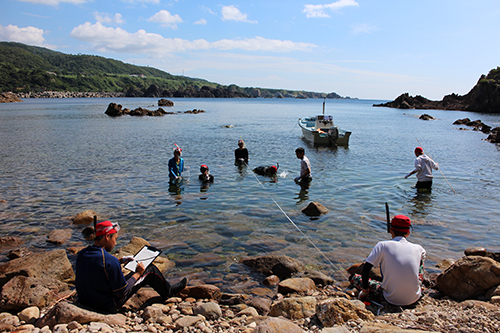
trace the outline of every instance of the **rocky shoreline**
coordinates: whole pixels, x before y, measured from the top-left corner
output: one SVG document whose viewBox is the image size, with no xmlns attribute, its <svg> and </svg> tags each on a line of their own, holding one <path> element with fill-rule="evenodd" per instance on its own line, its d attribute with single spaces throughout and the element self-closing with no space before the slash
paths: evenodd
<svg viewBox="0 0 500 333">
<path fill-rule="evenodd" d="M 188 275 L 188 287 L 177 296 L 163 302 L 159 301 L 158 294 L 149 288 L 143 288 L 126 303 L 122 313 L 106 315 L 90 311 L 75 304 L 74 271 L 68 256 L 75 256 L 82 247 L 66 246 L 69 230 L 55 230 L 48 235 L 47 241 L 55 245 L 56 249 L 43 252 L 34 252 L 22 247 L 23 240 L 12 237 L 0 237 L 0 249 L 10 260 L 0 264 L 0 332 L 82 333 L 87 332 L 198 332 L 202 333 L 231 332 L 257 333 L 266 332 L 312 332 L 316 333 L 371 332 L 409 333 L 414 332 L 498 332 L 500 328 L 500 254 L 481 248 L 466 249 L 464 257 L 456 261 L 448 259 L 437 265 L 444 271 L 425 275 L 423 297 L 414 308 L 404 309 L 387 304 L 365 303 L 357 300 L 357 291 L 350 288 L 347 276 L 362 268 L 359 264 L 346 268 L 341 281 L 309 268 L 299 260 L 281 255 L 266 255 L 242 258 L 239 262 L 253 272 L 254 280 L 247 280 L 245 292 L 223 292 L 229 280 L 209 279 L 206 275 L 194 273 Z M 149 242 L 135 236 L 130 242 L 113 253 L 117 257 L 133 254 Z M 154 262 L 170 281 L 168 271 L 176 264 L 161 255 Z M 73 224 L 86 225 L 91 223 L 93 211 L 85 211 L 73 217 Z M 86 239 L 92 239 L 92 227 L 87 226 L 81 231 Z"/>
</svg>

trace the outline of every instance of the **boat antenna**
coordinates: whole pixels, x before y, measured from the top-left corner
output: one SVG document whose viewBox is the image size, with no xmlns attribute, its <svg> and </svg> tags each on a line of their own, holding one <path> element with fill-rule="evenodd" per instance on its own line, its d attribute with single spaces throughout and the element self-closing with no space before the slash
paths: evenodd
<svg viewBox="0 0 500 333">
<path fill-rule="evenodd" d="M 324 97 L 323 108 L 323 116 L 325 113 L 325 109 L 326 97 Z"/>
</svg>

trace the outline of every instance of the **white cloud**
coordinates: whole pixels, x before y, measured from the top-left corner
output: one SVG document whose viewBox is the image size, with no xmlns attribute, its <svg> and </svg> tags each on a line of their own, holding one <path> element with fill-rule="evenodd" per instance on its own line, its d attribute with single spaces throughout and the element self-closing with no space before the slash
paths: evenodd
<svg viewBox="0 0 500 333">
<path fill-rule="evenodd" d="M 207 21 L 203 18 L 201 18 L 201 19 L 195 22 L 194 23 L 194 24 L 201 25 L 206 25 L 207 23 Z"/>
<path fill-rule="evenodd" d="M 236 49 L 248 51 L 262 51 L 279 52 L 302 51 L 309 51 L 317 46 L 309 43 L 300 43 L 284 40 L 275 40 L 259 37 L 240 39 L 227 39 L 211 42 L 201 39 L 191 41 L 178 38 L 165 38 L 159 34 L 149 33 L 141 29 L 134 33 L 130 33 L 120 28 L 107 27 L 98 22 L 94 24 L 87 22 L 76 27 L 71 31 L 70 36 L 81 41 L 91 43 L 95 49 L 101 52 L 131 53 L 138 54 L 152 54 L 163 55 L 166 53 L 174 53 L 195 50 L 207 50 L 214 49 L 227 51 Z"/>
<path fill-rule="evenodd" d="M 35 4 L 40 4 L 45 5 L 56 6 L 60 4 L 61 3 L 68 3 L 77 5 L 78 4 L 82 4 L 88 1 L 86 0 L 21 0 L 19 1 L 27 2 Z"/>
<path fill-rule="evenodd" d="M 109 24 L 121 24 L 125 23 L 125 20 L 123 19 L 121 14 L 117 13 L 115 15 L 111 16 L 110 14 L 106 13 L 94 12 L 93 14 L 97 22 L 99 22 Z"/>
<path fill-rule="evenodd" d="M 367 33 L 369 34 L 378 29 L 375 26 L 367 24 L 359 24 L 355 26 L 353 26 L 353 33 L 357 34 L 362 33 Z"/>
<path fill-rule="evenodd" d="M 0 40 L 11 41 L 23 43 L 31 45 L 36 45 L 41 46 L 45 40 L 43 36 L 44 32 L 43 30 L 35 27 L 29 26 L 24 28 L 20 28 L 14 25 L 9 25 L 4 27 L 0 24 Z"/>
<path fill-rule="evenodd" d="M 257 23 L 257 21 L 252 21 L 247 19 L 247 14 L 243 14 L 240 10 L 233 5 L 229 5 L 231 6 L 224 6 L 222 9 L 222 20 L 226 21 L 229 20 L 239 21 L 251 23 Z"/>
<path fill-rule="evenodd" d="M 160 23 L 163 26 L 169 27 L 175 29 L 177 29 L 177 23 L 182 23 L 183 21 L 179 15 L 178 14 L 172 15 L 169 11 L 165 10 L 160 10 L 159 12 L 150 17 L 147 21 L 152 22 Z"/>
<path fill-rule="evenodd" d="M 328 4 L 324 4 L 316 5 L 308 4 L 304 5 L 303 13 L 306 13 L 307 18 L 314 17 L 329 17 L 331 16 L 324 11 L 327 9 L 334 11 L 336 11 L 342 8 L 350 6 L 360 6 L 357 2 L 353 0 L 339 0 Z"/>
<path fill-rule="evenodd" d="M 146 3 L 159 4 L 160 2 L 160 0 L 121 0 L 128 3 Z"/>
</svg>

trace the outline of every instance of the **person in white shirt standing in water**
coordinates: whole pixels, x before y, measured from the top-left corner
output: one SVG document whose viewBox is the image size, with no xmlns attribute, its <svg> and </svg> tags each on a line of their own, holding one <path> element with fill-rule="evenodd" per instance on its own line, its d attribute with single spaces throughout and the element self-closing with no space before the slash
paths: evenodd
<svg viewBox="0 0 500 333">
<path fill-rule="evenodd" d="M 423 149 L 421 147 L 417 147 L 414 152 L 416 156 L 415 165 L 415 169 L 405 176 L 405 179 L 416 173 L 417 180 L 416 187 L 418 189 L 426 189 L 430 190 L 432 187 L 432 182 L 433 178 L 432 169 L 437 170 L 440 166 L 429 157 L 423 153 Z"/>
<path fill-rule="evenodd" d="M 295 183 L 296 182 L 300 184 L 307 184 L 312 180 L 311 173 L 311 167 L 309 159 L 305 156 L 305 152 L 304 148 L 299 148 L 295 149 L 296 157 L 301 160 L 301 164 L 300 162 L 301 168 L 300 174 L 299 176 L 295 178 Z"/>
</svg>

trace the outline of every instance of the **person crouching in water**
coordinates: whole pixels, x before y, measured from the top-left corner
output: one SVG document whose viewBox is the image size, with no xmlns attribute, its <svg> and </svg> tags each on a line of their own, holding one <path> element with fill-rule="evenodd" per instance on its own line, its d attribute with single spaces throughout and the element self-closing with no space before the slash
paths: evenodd
<svg viewBox="0 0 500 333">
<path fill-rule="evenodd" d="M 184 160 L 185 159 L 181 158 L 182 149 L 176 145 L 176 146 L 173 153 L 174 157 L 173 158 L 169 160 L 168 165 L 170 182 L 172 183 L 180 181 L 182 179 L 181 175 L 184 169 Z"/>
<path fill-rule="evenodd" d="M 260 166 L 253 169 L 254 172 L 259 175 L 271 177 L 275 177 L 276 176 L 279 165 L 277 166 L 272 165 L 270 166 Z"/>
<path fill-rule="evenodd" d="M 214 181 L 214 176 L 209 173 L 209 169 L 207 165 L 201 165 L 200 170 L 201 174 L 199 176 L 199 180 L 203 182 L 204 183 L 213 183 Z"/>
<path fill-rule="evenodd" d="M 350 281 L 357 289 L 361 290 L 358 297 L 360 299 L 367 298 L 376 302 L 380 302 L 384 299 L 390 304 L 398 306 L 412 306 L 420 299 L 422 292 L 421 286 L 423 278 L 424 266 L 424 261 L 426 257 L 426 252 L 422 246 L 408 242 L 407 239 L 410 233 L 411 220 L 406 216 L 402 215 L 397 215 L 392 219 L 390 231 L 392 238 L 391 240 L 378 242 L 372 250 L 365 262 L 363 267 L 361 277 L 358 273 L 351 276 Z M 369 279 L 369 274 L 373 266 L 380 267 L 382 275 L 382 282 Z"/>
</svg>

